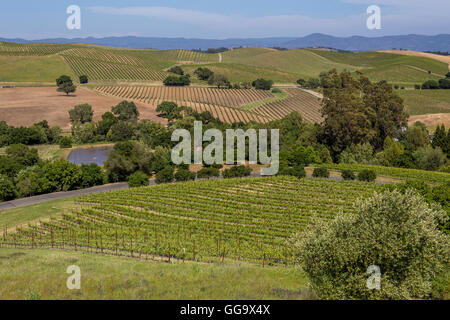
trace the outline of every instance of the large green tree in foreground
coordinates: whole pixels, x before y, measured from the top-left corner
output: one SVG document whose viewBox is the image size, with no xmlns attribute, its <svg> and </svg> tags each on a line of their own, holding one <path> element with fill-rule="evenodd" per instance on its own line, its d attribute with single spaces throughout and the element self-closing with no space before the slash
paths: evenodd
<svg viewBox="0 0 450 320">
<path fill-rule="evenodd" d="M 325 299 L 406 299 L 430 297 L 433 280 L 443 267 L 448 266 L 450 254 L 450 237 L 439 230 L 438 225 L 447 219 L 445 212 L 438 206 L 429 206 L 420 195 L 408 190 L 404 195 L 398 191 L 387 191 L 382 194 L 376 194 L 368 200 L 356 202 L 356 213 L 340 213 L 330 224 L 322 220 L 317 220 L 303 232 L 292 237 L 294 251 L 300 264 L 309 276 L 312 287 L 319 297 Z M 381 273 L 379 290 L 368 288 L 367 283 L 369 277 L 368 268 L 376 265 Z"/>
</svg>

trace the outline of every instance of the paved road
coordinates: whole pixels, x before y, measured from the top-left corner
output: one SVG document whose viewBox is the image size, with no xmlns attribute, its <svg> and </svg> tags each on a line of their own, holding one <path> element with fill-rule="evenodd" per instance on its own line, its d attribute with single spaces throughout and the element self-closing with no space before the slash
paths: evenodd
<svg viewBox="0 0 450 320">
<path fill-rule="evenodd" d="M 21 207 L 47 202 L 53 200 L 62 199 L 90 194 L 110 191 L 128 189 L 128 183 L 115 183 L 117 184 L 112 184 L 100 186 L 95 187 L 86 189 L 70 191 L 66 192 L 60 192 L 42 195 L 5 202 L 0 203 L 0 211 L 3 210 Z"/>
</svg>

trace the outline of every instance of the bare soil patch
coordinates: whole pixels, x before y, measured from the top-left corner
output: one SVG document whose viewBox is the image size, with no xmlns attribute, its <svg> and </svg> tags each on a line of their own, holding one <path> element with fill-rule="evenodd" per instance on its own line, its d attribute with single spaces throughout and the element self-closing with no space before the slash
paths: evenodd
<svg viewBox="0 0 450 320">
<path fill-rule="evenodd" d="M 425 57 L 440 61 L 448 64 L 450 70 L 450 56 L 444 56 L 430 53 L 420 52 L 411 51 L 393 50 L 384 50 L 379 52 L 382 52 L 389 53 L 406 55 L 411 56 Z"/>
<path fill-rule="evenodd" d="M 409 124 L 411 125 L 418 121 L 423 122 L 426 126 L 430 127 L 434 127 L 441 124 L 444 124 L 446 128 L 450 127 L 450 113 L 441 113 L 437 114 L 429 114 L 423 115 L 411 116 L 409 120 Z"/>
<path fill-rule="evenodd" d="M 74 95 L 67 96 L 62 93 L 57 92 L 55 87 L 36 87 L 31 88 L 0 88 L 0 121 L 6 121 L 9 125 L 18 126 L 29 126 L 35 123 L 46 119 L 50 125 L 58 125 L 66 132 L 70 131 L 70 121 L 68 111 L 76 105 L 86 103 L 90 104 L 94 111 L 94 121 L 100 121 L 103 113 L 110 111 L 112 106 L 116 105 L 124 99 L 101 95 L 85 88 L 78 88 Z M 141 114 L 140 118 L 151 120 L 165 124 L 167 121 L 157 115 L 155 108 L 144 103 L 136 102 L 138 109 Z"/>
</svg>

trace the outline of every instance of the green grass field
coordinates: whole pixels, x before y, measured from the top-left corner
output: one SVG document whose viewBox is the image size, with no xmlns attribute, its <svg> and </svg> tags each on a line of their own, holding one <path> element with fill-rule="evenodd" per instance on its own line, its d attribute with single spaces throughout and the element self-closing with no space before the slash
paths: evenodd
<svg viewBox="0 0 450 320">
<path fill-rule="evenodd" d="M 251 82 L 259 78 L 264 78 L 273 80 L 276 83 L 294 83 L 298 80 L 299 76 L 296 74 L 269 68 L 233 63 L 214 63 L 216 64 L 196 65 L 186 65 L 182 68 L 187 72 L 192 74 L 199 67 L 206 67 L 216 73 L 224 75 L 232 82 Z M 196 77 L 192 79 L 197 82 Z"/>
<path fill-rule="evenodd" d="M 13 56 L 4 56 L 0 55 L 0 82 L 50 82 L 54 83 L 57 78 L 63 74 L 71 76 L 75 79 L 74 75 L 69 67 L 60 56 L 29 57 Z"/>
<path fill-rule="evenodd" d="M 61 74 L 86 74 L 96 83 L 103 81 L 130 81 L 151 82 L 160 81 L 167 76 L 166 70 L 172 66 L 182 63 L 183 69 L 192 74 L 199 66 L 207 66 L 215 72 L 223 74 L 233 82 L 250 82 L 260 77 L 271 79 L 277 83 L 294 83 L 300 78 L 316 77 L 322 72 L 335 68 L 339 70 L 362 71 L 375 81 L 385 80 L 401 86 L 411 87 L 430 79 L 438 79 L 448 73 L 448 66 L 444 63 L 427 58 L 375 52 L 355 53 L 340 53 L 317 50 L 299 49 L 281 51 L 264 48 L 245 48 L 232 50 L 222 53 L 222 64 L 218 54 L 209 54 L 183 50 L 130 50 L 78 44 L 74 45 L 33 44 L 27 45 L 0 43 L 0 82 L 47 82 L 52 81 Z M 57 56 L 64 56 L 64 62 Z M 194 82 L 199 82 L 193 77 Z"/>
<path fill-rule="evenodd" d="M 305 274 L 300 269 L 288 268 L 262 267 L 240 263 L 209 264 L 189 263 L 172 264 L 134 260 L 125 258 L 104 256 L 85 253 L 56 250 L 20 250 L 0 248 L 0 300 L 20 299 L 64 300 L 93 299 L 158 300 L 175 299 L 192 300 L 217 299 L 234 300 L 245 299 L 254 300 L 277 299 L 303 299 L 311 297 Z M 81 269 L 81 290 L 68 290 L 66 284 L 69 274 L 66 274 L 67 266 L 76 265 Z"/>
<path fill-rule="evenodd" d="M 246 111 L 251 111 L 265 104 L 281 101 L 290 97 L 292 97 L 284 91 L 283 91 L 279 93 L 275 93 L 273 92 L 271 93 L 275 96 L 274 97 L 263 101 L 255 102 L 251 104 L 245 105 L 239 108 Z"/>
<path fill-rule="evenodd" d="M 450 113 L 450 90 L 397 90 L 397 93 L 404 99 L 404 103 L 407 111 L 410 115 L 417 115 L 437 113 Z"/>
<path fill-rule="evenodd" d="M 40 219 L 47 220 L 52 217 L 58 217 L 65 213 L 69 213 L 72 209 L 76 208 L 74 198 L 70 198 L 68 199 L 60 199 L 34 205 L 0 211 L 0 229 L 3 230 L 6 228 L 13 229 L 18 226 L 39 222 Z"/>
<path fill-rule="evenodd" d="M 245 48 L 232 50 L 222 53 L 222 63 L 217 54 L 208 54 L 184 50 L 130 50 L 78 44 L 74 45 L 36 44 L 23 45 L 11 43 L 0 43 L 0 83 L 28 86 L 51 85 L 61 74 L 68 74 L 77 82 L 78 76 L 87 74 L 91 85 L 114 84 L 138 84 L 159 83 L 170 74 L 166 72 L 171 66 L 180 64 L 185 71 L 192 75 L 198 67 L 207 67 L 216 73 L 223 74 L 232 82 L 251 82 L 258 78 L 272 79 L 277 85 L 294 84 L 300 78 L 316 77 L 322 72 L 335 68 L 339 70 L 361 71 L 374 81 L 386 80 L 395 85 L 411 88 L 430 79 L 437 80 L 448 72 L 448 66 L 444 63 L 429 58 L 377 52 L 345 53 L 306 49 L 298 49 L 281 51 L 264 48 Z M 449 113 L 449 90 L 429 91 L 421 91 L 399 90 L 398 93 L 404 98 L 406 109 L 410 115 L 418 115 L 434 113 Z M 207 83 L 192 76 L 192 80 L 195 85 Z M 259 105 L 249 105 L 248 109 L 256 109 Z M 275 97 L 274 102 L 285 97 Z"/>
<path fill-rule="evenodd" d="M 244 65 L 248 65 L 287 72 L 296 74 L 298 78 L 318 77 L 321 72 L 330 70 L 335 68 L 342 72 L 345 69 L 353 71 L 361 69 L 350 64 L 337 63 L 324 58 L 312 51 L 299 49 L 280 51 L 271 49 L 253 48 L 246 48 L 225 52 L 223 55 L 223 63 L 235 63 Z"/>
<path fill-rule="evenodd" d="M 402 85 L 412 87 L 416 84 L 421 84 L 427 80 L 433 79 L 435 80 L 444 77 L 448 70 L 448 65 L 444 63 L 428 58 L 376 52 L 350 53 L 341 53 L 318 50 L 313 50 L 313 52 L 329 60 L 337 63 L 348 64 L 358 67 L 366 68 L 362 70 L 371 80 L 376 81 L 386 80 L 394 84 Z M 429 71 L 435 74 L 428 74 Z"/>
</svg>

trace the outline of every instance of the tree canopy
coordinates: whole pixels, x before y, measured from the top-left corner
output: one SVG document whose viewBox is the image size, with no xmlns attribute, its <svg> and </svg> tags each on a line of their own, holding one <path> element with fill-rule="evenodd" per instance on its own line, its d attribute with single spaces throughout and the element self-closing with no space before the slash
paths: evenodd
<svg viewBox="0 0 450 320">
<path fill-rule="evenodd" d="M 63 75 L 56 79 L 56 83 L 58 87 L 57 90 L 59 92 L 63 92 L 67 95 L 76 91 L 76 87 L 77 86 L 73 85 L 72 79 L 69 76 L 65 75 Z"/>
<path fill-rule="evenodd" d="M 439 230 L 439 223 L 446 219 L 446 213 L 436 205 L 428 205 L 421 196 L 410 190 L 403 194 L 395 190 L 373 195 L 371 199 L 358 201 L 355 206 L 355 213 L 339 213 L 333 221 L 328 223 L 317 218 L 312 225 L 292 238 L 293 248 L 300 264 L 308 275 L 312 286 L 319 298 L 330 299 L 404 299 L 429 298 L 431 293 L 431 283 L 435 277 L 449 261 L 450 253 L 449 237 Z M 372 266 L 380 269 L 380 290 L 370 289 L 367 285 L 370 276 L 369 271 Z"/>
<path fill-rule="evenodd" d="M 113 107 L 112 106 L 112 111 L 117 117 L 118 115 L 118 120 L 123 121 L 137 121 L 139 118 L 140 113 L 139 112 L 134 102 L 122 101 L 117 105 Z"/>
<path fill-rule="evenodd" d="M 223 75 L 213 73 L 215 74 L 211 75 L 208 81 L 208 84 L 218 86 L 216 87 L 220 89 L 222 87 L 228 86 L 230 83 L 230 81 Z"/>
<path fill-rule="evenodd" d="M 93 118 L 94 113 L 91 105 L 87 104 L 79 104 L 81 105 L 76 105 L 73 109 L 69 110 L 69 112 L 70 120 L 73 122 L 77 121 L 82 123 L 91 122 Z"/>
<path fill-rule="evenodd" d="M 352 144 L 363 144 L 368 142 L 377 150 L 382 149 L 386 136 L 398 137 L 400 129 L 407 126 L 408 116 L 404 109 L 403 100 L 394 93 L 392 86 L 385 82 L 373 83 L 367 78 L 361 75 L 358 80 L 347 70 L 339 74 L 335 69 L 321 79 L 324 86 L 324 95 L 322 113 L 324 118 L 322 138 L 327 145 L 331 146 L 334 152 L 339 153 Z"/>
<path fill-rule="evenodd" d="M 198 77 L 199 80 L 208 80 L 214 73 L 214 72 L 207 68 L 199 67 L 201 68 L 195 69 L 197 70 L 193 73 Z"/>
</svg>

